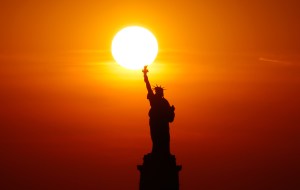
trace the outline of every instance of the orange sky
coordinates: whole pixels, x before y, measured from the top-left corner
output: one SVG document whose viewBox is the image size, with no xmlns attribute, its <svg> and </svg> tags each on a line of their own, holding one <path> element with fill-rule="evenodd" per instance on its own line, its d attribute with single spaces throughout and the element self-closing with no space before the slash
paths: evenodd
<svg viewBox="0 0 300 190">
<path fill-rule="evenodd" d="M 117 31 L 128 25 L 140 25 L 148 28 L 157 36 L 160 50 L 156 62 L 150 66 L 149 80 L 153 84 L 160 84 L 166 87 L 165 97 L 177 108 L 175 122 L 171 124 L 171 150 L 176 156 L 178 163 L 184 165 L 180 177 L 181 190 L 216 189 L 299 189 L 299 166 L 300 87 L 300 45 L 299 2 L 286 0 L 241 2 L 237 1 L 147 1 L 89 1 L 68 1 L 64 0 L 47 2 L 29 0 L 25 1 L 9 1 L 0 3 L 0 122 L 1 178 L 0 189 L 138 189 L 139 173 L 135 165 L 141 164 L 143 155 L 150 151 L 151 145 L 147 115 L 149 107 L 141 71 L 128 71 L 114 63 L 110 51 L 111 40 Z"/>
</svg>

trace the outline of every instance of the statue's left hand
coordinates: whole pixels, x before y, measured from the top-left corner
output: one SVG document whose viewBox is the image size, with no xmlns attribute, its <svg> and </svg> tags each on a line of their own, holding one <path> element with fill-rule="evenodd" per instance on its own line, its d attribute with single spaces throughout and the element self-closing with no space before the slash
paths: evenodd
<svg viewBox="0 0 300 190">
<path fill-rule="evenodd" d="M 174 112 L 175 110 L 175 108 L 173 104 L 171 107 L 171 108 Z"/>
</svg>

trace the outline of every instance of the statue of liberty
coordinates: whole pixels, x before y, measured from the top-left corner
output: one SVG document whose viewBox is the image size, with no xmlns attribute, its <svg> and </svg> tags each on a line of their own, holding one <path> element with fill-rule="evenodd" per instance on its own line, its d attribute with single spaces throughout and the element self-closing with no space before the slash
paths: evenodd
<svg viewBox="0 0 300 190">
<path fill-rule="evenodd" d="M 151 108 L 148 114 L 150 118 L 149 125 L 150 123 L 150 131 L 152 143 L 152 154 L 159 155 L 170 155 L 170 142 L 169 123 L 173 121 L 175 116 L 174 112 L 175 108 L 174 105 L 170 106 L 169 102 L 164 98 L 164 89 L 160 86 L 155 86 L 153 90 L 152 90 L 147 74 L 148 70 L 146 65 L 143 70 L 144 76 L 144 80 L 146 84 L 147 92 L 148 90 L 147 99 L 149 100 Z M 154 89 L 155 93 L 152 93 Z"/>
</svg>

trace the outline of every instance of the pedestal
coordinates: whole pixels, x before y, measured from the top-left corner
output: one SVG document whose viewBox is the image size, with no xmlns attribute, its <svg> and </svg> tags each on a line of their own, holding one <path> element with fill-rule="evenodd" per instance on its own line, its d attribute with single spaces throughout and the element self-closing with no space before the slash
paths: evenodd
<svg viewBox="0 0 300 190">
<path fill-rule="evenodd" d="M 140 172 L 140 185 L 139 190 L 179 190 L 179 171 L 180 171 L 182 167 L 178 165 L 176 165 L 176 159 L 174 155 L 155 155 L 151 153 L 144 156 L 144 160 L 143 165 L 138 165 L 138 169 Z"/>
</svg>

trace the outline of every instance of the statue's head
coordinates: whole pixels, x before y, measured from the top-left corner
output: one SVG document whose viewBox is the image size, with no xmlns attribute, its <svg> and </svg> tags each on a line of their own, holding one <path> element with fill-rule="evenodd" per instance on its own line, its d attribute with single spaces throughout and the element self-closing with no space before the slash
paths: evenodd
<svg viewBox="0 0 300 190">
<path fill-rule="evenodd" d="M 160 97 L 164 97 L 164 88 L 160 86 L 155 85 L 157 86 L 154 87 L 155 95 Z"/>
</svg>

